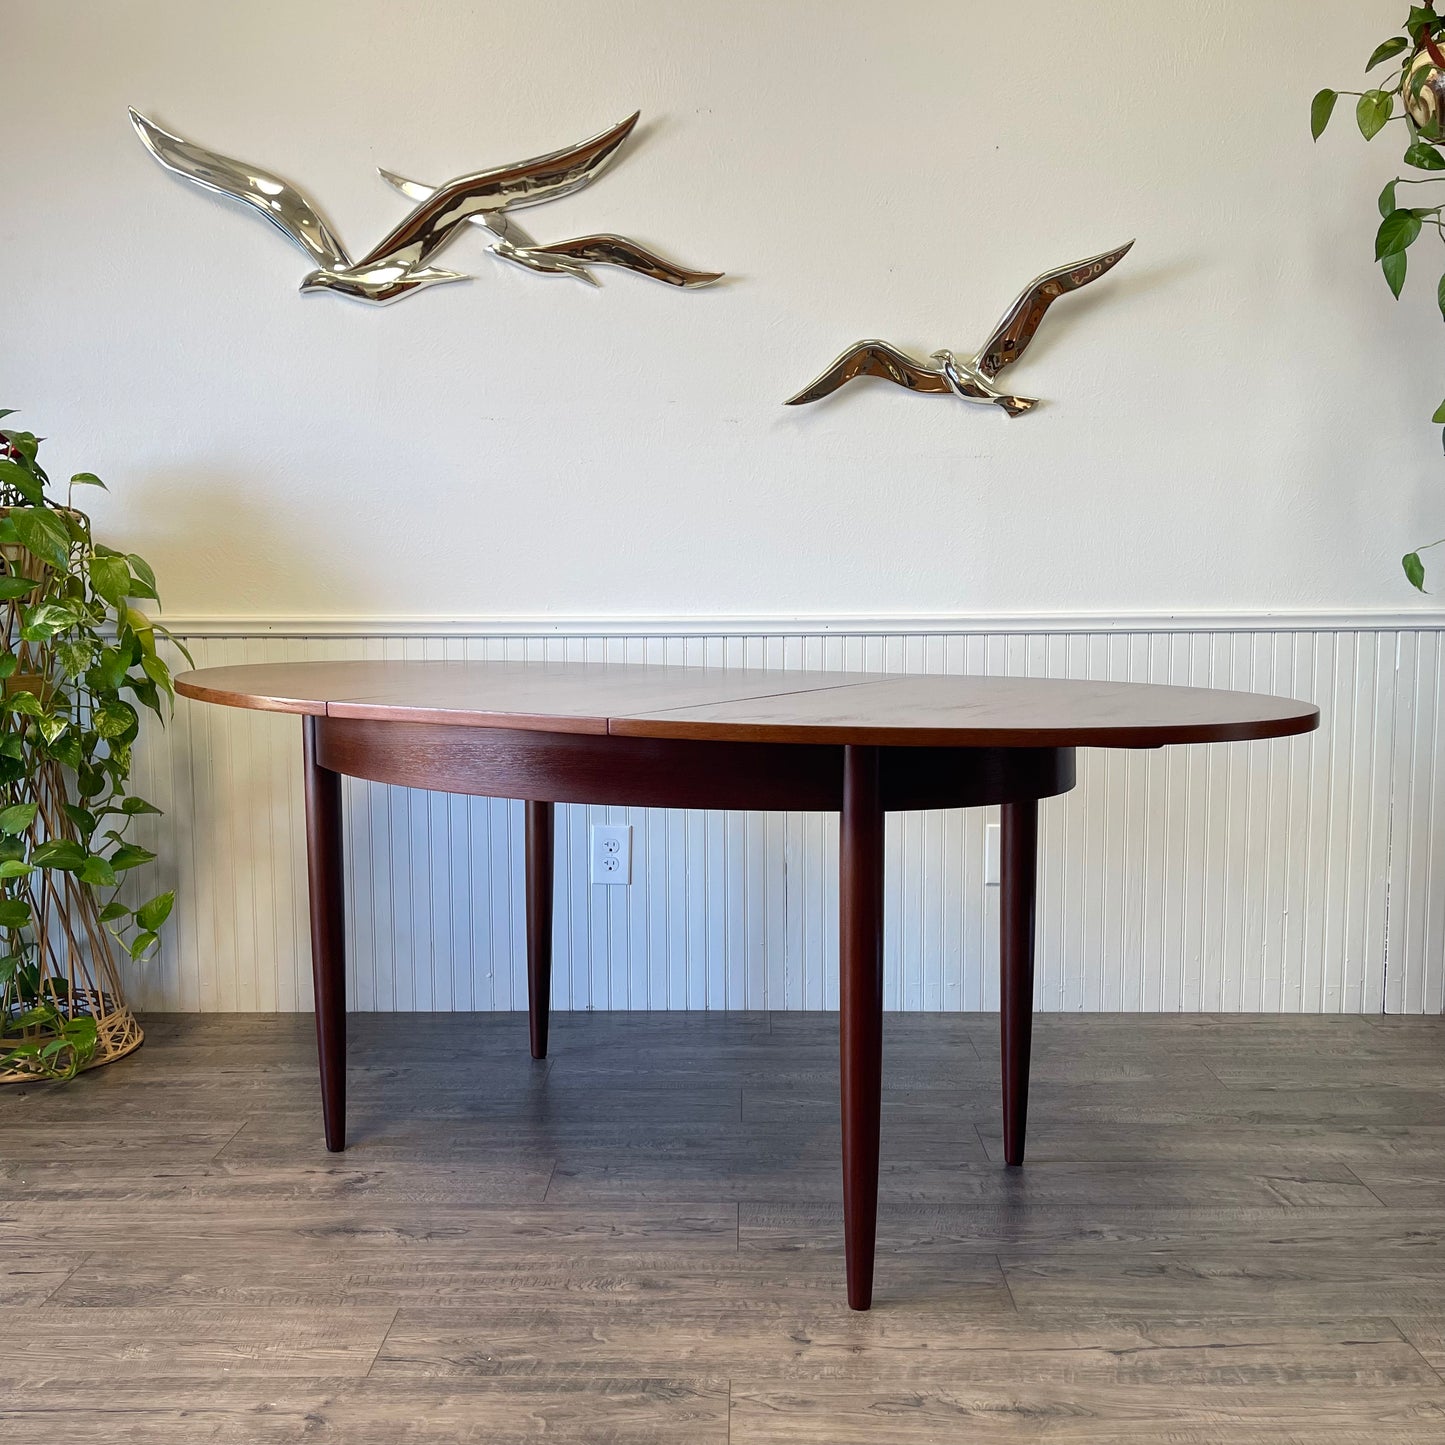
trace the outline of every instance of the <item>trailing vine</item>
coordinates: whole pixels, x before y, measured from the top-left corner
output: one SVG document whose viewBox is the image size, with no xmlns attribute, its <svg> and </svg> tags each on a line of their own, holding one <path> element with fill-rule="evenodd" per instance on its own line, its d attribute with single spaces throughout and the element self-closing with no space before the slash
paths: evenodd
<svg viewBox="0 0 1445 1445">
<path fill-rule="evenodd" d="M 95 541 L 89 517 L 72 502 L 76 488 L 105 486 L 91 472 L 73 475 L 63 501 L 52 496 L 50 480 L 37 459 L 40 440 L 28 431 L 0 429 L 0 606 L 7 621 L 0 656 L 0 1066 L 22 1066 L 42 1076 L 67 1077 L 84 1065 L 96 1048 L 95 1002 L 66 984 L 64 971 L 48 967 L 46 950 L 108 947 L 101 926 L 88 932 L 71 913 L 83 892 L 87 911 L 137 961 L 152 950 L 175 899 L 169 891 L 132 906 L 119 897 L 126 877 L 155 856 L 127 836 L 137 817 L 160 811 L 130 790 L 132 752 L 143 708 L 159 716 L 174 699 L 169 669 L 157 650 L 157 635 L 170 636 L 133 606 L 132 599 L 158 600 L 152 568 L 141 558 Z"/>
<path fill-rule="evenodd" d="M 1398 60 L 1399 67 L 1385 72 L 1385 81 L 1364 91 L 1319 90 L 1311 103 L 1311 131 L 1316 142 L 1329 124 L 1341 94 L 1356 97 L 1355 122 L 1366 142 L 1372 140 L 1394 122 L 1402 123 L 1407 137 L 1403 160 L 1406 167 L 1425 174 L 1397 176 L 1386 184 L 1377 199 L 1380 218 L 1375 240 L 1375 256 L 1390 291 L 1398 300 L 1406 280 L 1409 248 L 1428 230 L 1445 243 L 1445 199 L 1436 204 L 1402 205 L 1400 187 L 1432 186 L 1445 181 L 1445 156 L 1439 148 L 1445 137 L 1445 21 L 1430 3 L 1411 5 L 1401 33 L 1390 36 L 1375 47 L 1365 66 L 1366 74 Z M 1445 543 L 1443 538 L 1405 553 L 1401 565 L 1411 585 L 1425 592 L 1425 567 L 1420 553 Z M 1436 288 L 1437 305 L 1445 317 L 1445 277 L 1442 273 Z M 1431 419 L 1445 427 L 1445 404 L 1443 400 Z M 1441 193 L 1408 193 L 1408 199 L 1435 200 Z"/>
</svg>

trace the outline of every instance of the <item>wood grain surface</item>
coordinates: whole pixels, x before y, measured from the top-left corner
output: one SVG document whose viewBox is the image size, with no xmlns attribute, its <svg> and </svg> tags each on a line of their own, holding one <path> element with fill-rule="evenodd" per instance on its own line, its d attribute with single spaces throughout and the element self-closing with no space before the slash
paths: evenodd
<svg viewBox="0 0 1445 1445">
<path fill-rule="evenodd" d="M 715 741 L 924 746 L 1140 747 L 1278 737 L 1311 730 L 1318 725 L 1318 708 L 1298 700 L 1212 689 L 1072 680 L 939 675 L 912 676 L 609 664 L 366 661 L 263 664 L 192 671 L 177 678 L 177 689 L 186 696 L 219 704 L 345 718 Z"/>
<path fill-rule="evenodd" d="M 348 717 L 606 734 L 612 715 L 763 697 L 780 689 L 794 691 L 850 685 L 882 675 L 819 672 L 806 674 L 759 669 L 699 668 L 661 665 L 455 661 L 352 661 L 241 665 L 182 673 L 176 682 L 184 695 L 221 705 Z"/>
<path fill-rule="evenodd" d="M 462 728 L 423 722 L 330 716 L 318 721 L 321 766 L 337 773 L 417 789 L 538 801 L 676 808 L 835 811 L 842 807 L 844 748 L 835 745 L 666 739 L 490 727 Z M 885 811 L 981 806 L 1021 797 L 1051 797 L 1072 788 L 1076 773 L 1073 749 L 921 747 L 882 749 L 881 782 Z"/>
<path fill-rule="evenodd" d="M 883 1172 L 874 1311 L 846 1309 L 838 1146 L 836 1014 L 562 1014 L 553 1018 L 551 1061 L 528 1059 L 525 1015 L 353 1015 L 351 1020 L 352 1149 L 329 1156 L 315 1126 L 314 1040 L 307 1016 L 152 1016 L 139 1053 L 66 1086 L 0 1089 L 0 1442 L 72 1438 L 103 1444 L 515 1445 L 544 1438 L 574 1445 L 1160 1445 L 1439 1445 L 1445 1434 L 1445 1019 L 1039 1015 L 1029 1163 L 1021 1172 L 1002 1165 L 994 1015 L 885 1016 Z"/>
</svg>

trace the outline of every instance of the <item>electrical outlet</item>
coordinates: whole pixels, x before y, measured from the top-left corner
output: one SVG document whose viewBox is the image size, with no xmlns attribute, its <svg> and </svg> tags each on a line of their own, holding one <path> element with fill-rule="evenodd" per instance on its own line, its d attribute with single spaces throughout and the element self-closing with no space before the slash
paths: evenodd
<svg viewBox="0 0 1445 1445">
<path fill-rule="evenodd" d="M 591 883 L 595 884 L 616 885 L 627 885 L 631 884 L 632 858 L 632 825 L 592 825 L 590 832 Z"/>
<path fill-rule="evenodd" d="M 1001 825 L 997 823 L 986 824 L 985 837 L 984 880 L 985 886 L 1000 886 Z"/>
</svg>

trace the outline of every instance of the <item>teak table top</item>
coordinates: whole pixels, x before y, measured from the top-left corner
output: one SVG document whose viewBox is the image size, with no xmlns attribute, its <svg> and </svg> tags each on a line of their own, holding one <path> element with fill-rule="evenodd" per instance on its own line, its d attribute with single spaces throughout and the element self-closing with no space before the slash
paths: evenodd
<svg viewBox="0 0 1445 1445">
<path fill-rule="evenodd" d="M 1299 700 L 1253 693 L 1177 686 L 1013 677 L 822 672 L 619 664 L 456 661 L 318 661 L 209 668 L 177 676 L 176 687 L 185 696 L 222 705 L 332 717 L 671 739 L 942 747 L 1139 747 L 1271 738 L 1306 732 L 1318 727 L 1319 708 Z"/>
</svg>

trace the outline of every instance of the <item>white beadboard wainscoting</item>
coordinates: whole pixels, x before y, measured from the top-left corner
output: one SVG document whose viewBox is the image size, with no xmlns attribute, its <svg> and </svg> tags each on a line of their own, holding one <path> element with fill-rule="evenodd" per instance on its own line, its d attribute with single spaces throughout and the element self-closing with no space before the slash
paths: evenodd
<svg viewBox="0 0 1445 1445">
<path fill-rule="evenodd" d="M 256 624 L 178 623 L 200 666 L 312 658 L 528 658 L 1053 676 L 1202 685 L 1293 694 L 1322 706 L 1322 730 L 1306 738 L 1133 753 L 1082 751 L 1076 791 L 1042 804 L 1037 1003 L 1045 1009 L 1438 1013 L 1445 1004 L 1445 817 L 1440 792 L 1444 666 L 1434 619 L 1407 614 L 1385 618 L 1011 619 L 1008 624 L 951 622 L 648 625 L 631 632 L 616 624 Z M 565 807 L 558 808 L 555 1006 L 566 1009 L 818 1009 L 836 1004 L 836 818 L 825 816 Z M 136 757 L 139 790 L 166 812 L 144 835 L 160 855 L 145 884 L 178 890 L 159 954 L 129 972 L 132 1001 L 144 1009 L 224 1011 L 310 1009 L 299 719 L 179 702 L 169 728 L 149 727 Z M 525 1008 L 521 804 L 416 792 L 345 780 L 349 1003 L 360 1010 L 485 1010 Z M 996 809 L 889 816 L 885 1001 L 896 1010 L 976 1010 L 996 1007 L 997 890 L 984 885 L 985 825 Z M 632 886 L 589 884 L 587 826 L 599 820 L 635 824 Z"/>
</svg>

